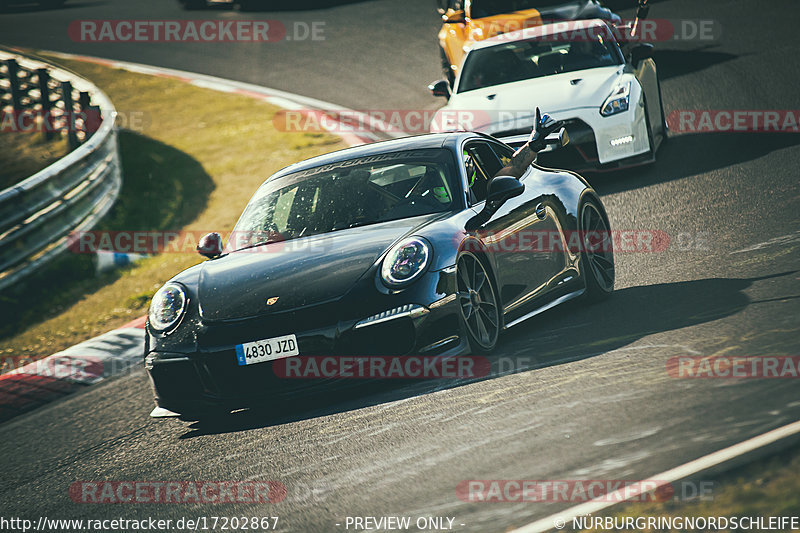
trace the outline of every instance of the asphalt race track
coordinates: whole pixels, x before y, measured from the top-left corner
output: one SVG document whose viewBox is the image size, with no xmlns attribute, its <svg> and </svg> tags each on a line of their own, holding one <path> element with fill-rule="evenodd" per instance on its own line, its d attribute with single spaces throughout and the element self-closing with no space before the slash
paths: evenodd
<svg viewBox="0 0 800 533">
<path fill-rule="evenodd" d="M 106 382 L 9 422 L 0 429 L 0 457 L 4 458 L 0 500 L 3 515 L 60 518 L 243 516 L 280 516 L 279 531 L 339 531 L 347 516 L 453 516 L 456 531 L 504 531 L 568 507 L 570 503 L 465 503 L 455 495 L 459 481 L 477 479 L 645 479 L 685 462 L 800 419 L 800 380 L 674 379 L 666 371 L 668 358 L 685 355 L 706 356 L 800 355 L 800 184 L 800 133 L 688 133 L 673 136 L 650 167 L 590 178 L 607 206 L 613 229 L 665 231 L 672 239 L 667 252 L 617 254 L 617 293 L 598 305 L 569 304 L 508 331 L 491 360 L 500 371 L 515 361 L 518 371 L 476 382 L 397 386 L 315 406 L 280 407 L 277 414 L 239 413 L 222 423 L 206 425 L 148 418 L 153 402 L 144 370 Z M 281 89 L 359 109 L 430 109 L 442 103 L 428 95 L 424 85 L 440 76 L 434 1 L 365 1 L 318 9 L 256 13 L 219 9 L 186 13 L 169 0 L 72 0 L 62 10 L 36 11 L 22 6 L 0 16 L 0 40 L 4 44 L 85 54 L 195 71 Z M 652 5 L 652 18 L 711 20 L 722 29 L 722 38 L 711 42 L 667 42 L 656 44 L 665 110 L 797 110 L 800 43 L 796 29 L 800 6 L 794 1 L 665 0 Z M 72 19 L 167 19 L 184 18 L 260 18 L 325 23 L 325 41 L 264 44 L 97 44 L 71 42 L 65 29 Z M 74 481 L 279 480 L 289 489 L 286 501 L 272 505 L 83 505 L 72 503 L 67 490 Z"/>
</svg>

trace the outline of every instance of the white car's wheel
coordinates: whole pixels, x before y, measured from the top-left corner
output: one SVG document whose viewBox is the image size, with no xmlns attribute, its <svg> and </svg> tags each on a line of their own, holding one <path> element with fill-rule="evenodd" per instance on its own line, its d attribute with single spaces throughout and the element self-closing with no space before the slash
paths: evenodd
<svg viewBox="0 0 800 533">
<path fill-rule="evenodd" d="M 661 90 L 660 83 L 658 83 L 658 91 L 660 112 L 662 125 L 662 144 L 666 143 L 669 137 L 669 129 L 663 106 L 663 99 L 661 94 Z"/>
<path fill-rule="evenodd" d="M 645 118 L 646 132 L 648 139 L 649 149 L 649 153 L 654 161 L 655 159 L 656 149 L 655 140 L 651 123 L 649 116 L 649 106 L 646 97 L 642 96 L 644 103 L 644 114 Z"/>
</svg>

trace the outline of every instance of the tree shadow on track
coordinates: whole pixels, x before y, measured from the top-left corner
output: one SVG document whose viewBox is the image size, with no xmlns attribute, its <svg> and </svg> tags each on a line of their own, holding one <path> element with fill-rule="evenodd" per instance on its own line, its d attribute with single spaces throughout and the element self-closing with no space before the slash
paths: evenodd
<svg viewBox="0 0 800 533">
<path fill-rule="evenodd" d="M 614 292 L 609 300 L 589 306 L 576 302 L 572 305 L 562 307 L 542 316 L 534 325 L 534 332 L 510 331 L 504 344 L 504 350 L 533 356 L 532 367 L 546 366 L 584 359 L 621 348 L 646 336 L 685 328 L 731 316 L 743 310 L 749 305 L 768 301 L 751 301 L 744 292 L 755 282 L 794 274 L 797 272 L 785 272 L 778 274 L 746 279 L 728 278 L 714 278 L 625 288 Z"/>
<path fill-rule="evenodd" d="M 208 198 L 214 188 L 213 181 L 199 162 L 185 153 L 151 138 L 129 131 L 119 132 L 119 141 L 123 180 L 122 189 L 113 208 L 94 229 L 98 231 L 153 232 L 180 228 L 192 221 L 205 209 Z M 66 252 L 51 264 L 0 293 L 0 338 L 18 333 L 31 324 L 39 323 L 62 312 L 68 306 L 124 275 L 124 268 L 97 276 L 95 272 L 94 254 Z"/>
<path fill-rule="evenodd" d="M 623 191 L 642 188 L 656 184 L 668 182 L 706 173 L 754 160 L 776 151 L 800 145 L 800 135 L 789 133 L 719 133 L 688 133 L 672 137 L 659 150 L 656 163 L 645 167 L 638 167 L 601 175 L 586 173 L 593 187 L 603 196 Z"/>
<path fill-rule="evenodd" d="M 349 411 L 414 397 L 502 376 L 586 359 L 624 347 L 646 336 L 705 323 L 734 315 L 752 304 L 763 303 L 750 300 L 744 292 L 755 282 L 794 274 L 797 272 L 787 272 L 763 277 L 746 279 L 708 279 L 625 288 L 614 293 L 608 301 L 592 305 L 579 301 L 556 308 L 530 321 L 524 326 L 511 329 L 503 336 L 497 350 L 488 357 L 492 371 L 485 377 L 463 380 L 433 380 L 409 383 L 377 383 L 342 392 L 338 391 L 322 397 L 309 397 L 272 410 L 243 411 L 215 419 L 192 423 L 180 439 L 189 439 L 205 435 L 235 432 L 280 425 Z"/>
<path fill-rule="evenodd" d="M 656 49 L 652 54 L 657 66 L 659 78 L 662 81 L 681 76 L 695 73 L 719 64 L 734 60 L 741 56 L 733 54 L 711 50 L 716 45 L 709 45 L 689 50 Z"/>
</svg>

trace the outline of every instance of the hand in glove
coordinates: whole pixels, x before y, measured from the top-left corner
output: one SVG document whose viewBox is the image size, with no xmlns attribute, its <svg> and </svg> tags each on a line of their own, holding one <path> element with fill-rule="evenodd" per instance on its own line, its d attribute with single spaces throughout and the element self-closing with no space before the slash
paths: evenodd
<svg viewBox="0 0 800 533">
<path fill-rule="evenodd" d="M 528 141 L 530 148 L 536 152 L 540 151 L 546 147 L 546 138 L 551 134 L 559 130 L 563 125 L 562 121 L 557 121 L 547 114 L 542 115 L 540 110 L 537 106 L 534 128 Z"/>
<path fill-rule="evenodd" d="M 545 148 L 547 136 L 563 127 L 563 122 L 555 120 L 547 114 L 542 115 L 540 110 L 537 106 L 535 117 L 536 117 L 534 127 L 528 141 L 514 153 L 510 167 L 503 169 L 502 173 L 520 178 L 527 169 L 534 161 L 538 152 Z"/>
</svg>

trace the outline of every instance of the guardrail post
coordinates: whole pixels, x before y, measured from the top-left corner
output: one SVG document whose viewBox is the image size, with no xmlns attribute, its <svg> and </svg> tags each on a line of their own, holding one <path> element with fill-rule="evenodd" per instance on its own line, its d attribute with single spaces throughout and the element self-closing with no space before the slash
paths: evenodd
<svg viewBox="0 0 800 533">
<path fill-rule="evenodd" d="M 91 105 L 91 99 L 88 92 L 81 92 L 79 99 L 80 109 L 84 122 L 84 126 L 83 130 L 85 134 L 84 142 L 98 130 L 102 122 L 101 112 L 98 106 Z"/>
<path fill-rule="evenodd" d="M 49 84 L 50 77 L 47 68 L 40 68 L 36 70 L 41 103 L 42 115 L 45 139 L 49 141 L 54 138 L 54 127 L 52 113 L 53 104 L 51 100 Z"/>
<path fill-rule="evenodd" d="M 74 101 L 72 97 L 73 86 L 69 81 L 61 82 L 62 95 L 62 99 L 64 103 L 64 107 L 66 122 L 67 136 L 70 149 L 74 149 L 81 145 L 77 135 L 74 105 Z"/>
<path fill-rule="evenodd" d="M 10 84 L 10 88 L 12 101 L 13 110 L 18 113 L 23 111 L 23 105 L 22 101 L 23 97 L 23 92 L 20 86 L 18 72 L 19 74 L 19 65 L 15 59 L 8 59 L 6 62 Z"/>
<path fill-rule="evenodd" d="M 81 91 L 79 94 L 78 104 L 79 114 L 78 116 L 83 119 L 83 126 L 80 131 L 83 133 L 83 137 L 80 142 L 84 142 L 89 139 L 90 133 L 89 125 L 90 119 L 90 100 L 88 92 Z"/>
</svg>

